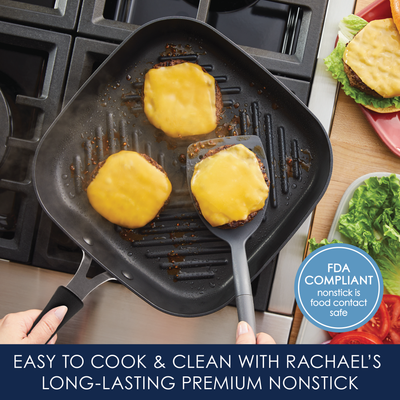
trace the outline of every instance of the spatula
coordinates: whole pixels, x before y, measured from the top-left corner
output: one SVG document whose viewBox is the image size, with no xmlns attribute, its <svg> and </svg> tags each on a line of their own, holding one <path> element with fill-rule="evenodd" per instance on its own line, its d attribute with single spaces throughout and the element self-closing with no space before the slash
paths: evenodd
<svg viewBox="0 0 400 400">
<path fill-rule="evenodd" d="M 218 227 L 212 227 L 198 210 L 199 216 L 208 229 L 216 236 L 227 242 L 230 246 L 232 255 L 233 273 L 235 292 L 235 298 L 238 314 L 239 321 L 246 321 L 252 328 L 255 334 L 256 330 L 254 306 L 248 263 L 245 246 L 248 239 L 257 229 L 263 220 L 268 200 L 267 198 L 264 207 L 252 220 L 234 229 L 222 229 Z M 250 135 L 243 135 L 241 136 L 233 136 L 220 138 L 198 142 L 190 145 L 187 151 L 187 177 L 189 189 L 191 187 L 190 183 L 194 172 L 195 165 L 200 162 L 205 153 L 211 149 L 227 145 L 231 145 L 242 144 L 254 152 L 264 164 L 267 175 L 268 173 L 268 166 L 266 157 L 262 143 L 258 136 Z M 193 199 L 192 193 L 190 189 L 190 193 Z"/>
</svg>

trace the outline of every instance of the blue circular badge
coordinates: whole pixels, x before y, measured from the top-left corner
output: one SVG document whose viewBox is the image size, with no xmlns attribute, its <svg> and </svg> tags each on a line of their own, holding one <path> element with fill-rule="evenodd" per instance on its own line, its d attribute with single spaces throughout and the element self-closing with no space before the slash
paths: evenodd
<svg viewBox="0 0 400 400">
<path fill-rule="evenodd" d="M 375 261 L 365 252 L 355 246 L 344 244 L 331 244 L 322 247 L 308 255 L 299 268 L 295 280 L 295 295 L 298 306 L 305 317 L 313 324 L 322 329 L 335 332 L 344 332 L 356 329 L 363 325 L 371 319 L 379 307 L 383 294 L 383 282 L 381 273 Z"/>
</svg>

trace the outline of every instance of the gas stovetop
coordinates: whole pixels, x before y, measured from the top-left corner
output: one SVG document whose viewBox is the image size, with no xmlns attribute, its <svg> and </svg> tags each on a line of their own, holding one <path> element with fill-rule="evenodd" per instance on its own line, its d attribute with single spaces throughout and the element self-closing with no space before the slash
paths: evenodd
<svg viewBox="0 0 400 400">
<path fill-rule="evenodd" d="M 28 0 L 19 1 L 3 0 L 0 9 L 0 116 L 3 127 L 0 136 L 0 258 L 34 266 L 74 274 L 81 258 L 80 248 L 56 226 L 38 206 L 32 183 L 32 160 L 39 141 L 58 113 L 85 81 L 118 45 L 138 27 L 157 18 L 168 16 L 188 16 L 208 23 L 239 45 L 287 86 L 306 104 L 317 109 L 321 101 L 316 101 L 315 81 L 319 80 L 318 57 L 324 25 L 329 26 L 332 38 L 337 30 L 337 12 L 330 7 L 328 0 L 243 1 L 177 0 Z M 294 299 L 291 281 L 294 277 L 292 265 L 288 273 L 287 262 L 295 254 L 295 263 L 300 264 L 303 254 L 301 250 L 306 239 L 309 220 L 301 230 L 300 236 L 295 235 L 277 258 L 271 262 L 253 283 L 256 310 L 263 312 L 269 311 L 292 315 Z M 329 100 L 323 113 L 329 125 L 333 109 L 333 101 Z M 347 6 L 342 8 L 341 16 L 353 11 L 348 1 L 339 0 Z M 335 97 L 335 84 L 328 91 L 331 99 Z"/>
</svg>

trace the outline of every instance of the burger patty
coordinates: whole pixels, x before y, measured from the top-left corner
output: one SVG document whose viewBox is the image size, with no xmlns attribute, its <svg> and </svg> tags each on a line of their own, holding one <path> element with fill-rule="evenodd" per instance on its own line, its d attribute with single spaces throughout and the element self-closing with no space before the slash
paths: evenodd
<svg viewBox="0 0 400 400">
<path fill-rule="evenodd" d="M 352 70 L 350 66 L 343 61 L 344 69 L 345 72 L 349 80 L 349 82 L 351 86 L 356 88 L 363 92 L 376 98 L 383 98 L 382 96 L 365 84 L 357 74 Z"/>
<path fill-rule="evenodd" d="M 216 117 L 216 123 L 218 124 L 219 120 L 221 119 L 221 115 L 223 110 L 223 104 L 221 91 L 219 86 L 216 81 L 215 84 L 215 95 Z M 156 69 L 163 67 L 167 67 L 176 65 L 181 64 L 187 62 L 187 61 L 180 59 L 172 59 L 165 61 L 154 65 L 153 68 Z M 209 73 L 203 68 L 202 68 L 205 73 Z"/>
<path fill-rule="evenodd" d="M 90 175 L 84 185 L 84 188 L 88 193 L 90 184 L 95 181 L 96 177 L 107 162 L 108 158 L 103 161 L 98 163 L 95 168 Z M 169 180 L 166 172 L 163 167 L 159 164 L 153 159 L 147 155 L 142 153 L 136 153 L 140 156 L 147 162 L 155 168 L 164 174 L 167 180 Z M 162 198 L 158 203 L 157 208 L 153 209 L 154 214 L 154 218 L 158 217 L 168 203 L 170 199 L 170 195 Z M 104 210 L 97 209 L 94 207 L 97 212 L 105 218 L 114 223 L 121 226 L 127 228 L 132 228 L 128 222 L 124 223 L 118 223 L 114 220 L 115 215 L 111 218 L 104 214 Z M 147 186 L 154 185 L 153 179 L 152 181 L 150 176 L 148 180 Z M 118 204 L 115 204 L 114 210 L 118 210 Z M 116 188 L 115 193 L 122 193 L 117 191 L 121 189 Z M 122 218 L 119 215 L 119 220 L 123 220 L 126 218 Z M 90 198 L 88 194 L 90 204 L 93 205 Z M 146 208 L 146 203 L 142 203 Z M 132 198 L 137 197 L 134 194 Z M 117 156 L 116 152 L 113 156 Z M 122 190 L 125 192 L 125 189 Z M 122 206 L 122 203 L 119 204 Z M 117 214 L 119 211 L 116 211 Z"/>
<path fill-rule="evenodd" d="M 258 210 L 249 214 L 246 219 L 237 221 L 233 221 L 223 225 L 217 227 L 223 229 L 234 229 L 242 226 L 253 219 L 257 215 L 260 210 Z M 257 159 L 258 163 L 264 179 L 268 187 L 270 186 L 270 182 L 267 175 L 265 167 L 263 163 L 259 157 L 255 155 Z M 234 145 L 225 145 L 211 150 L 210 150 L 203 156 L 202 160 L 228 148 Z M 194 195 L 193 196 L 194 202 L 197 209 L 201 214 L 201 212 L 199 205 Z"/>
</svg>

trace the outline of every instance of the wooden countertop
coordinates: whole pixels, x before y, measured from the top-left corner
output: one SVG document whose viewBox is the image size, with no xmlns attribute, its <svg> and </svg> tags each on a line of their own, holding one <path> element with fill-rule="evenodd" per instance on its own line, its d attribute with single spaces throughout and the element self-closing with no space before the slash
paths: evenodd
<svg viewBox="0 0 400 400">
<path fill-rule="evenodd" d="M 330 136 L 333 152 L 333 171 L 329 186 L 324 196 L 316 208 L 312 225 L 309 235 L 319 241 L 327 237 L 338 205 L 347 187 L 356 179 L 368 173 L 381 172 L 387 172 L 400 173 L 400 158 L 393 154 L 380 139 L 373 128 L 367 121 L 358 105 L 341 90 L 338 97 Z M 297 307 L 293 324 L 290 343 L 295 343 L 302 318 L 301 313 Z M 375 0 L 358 0 L 356 4 L 355 13 L 363 9 Z"/>
</svg>

